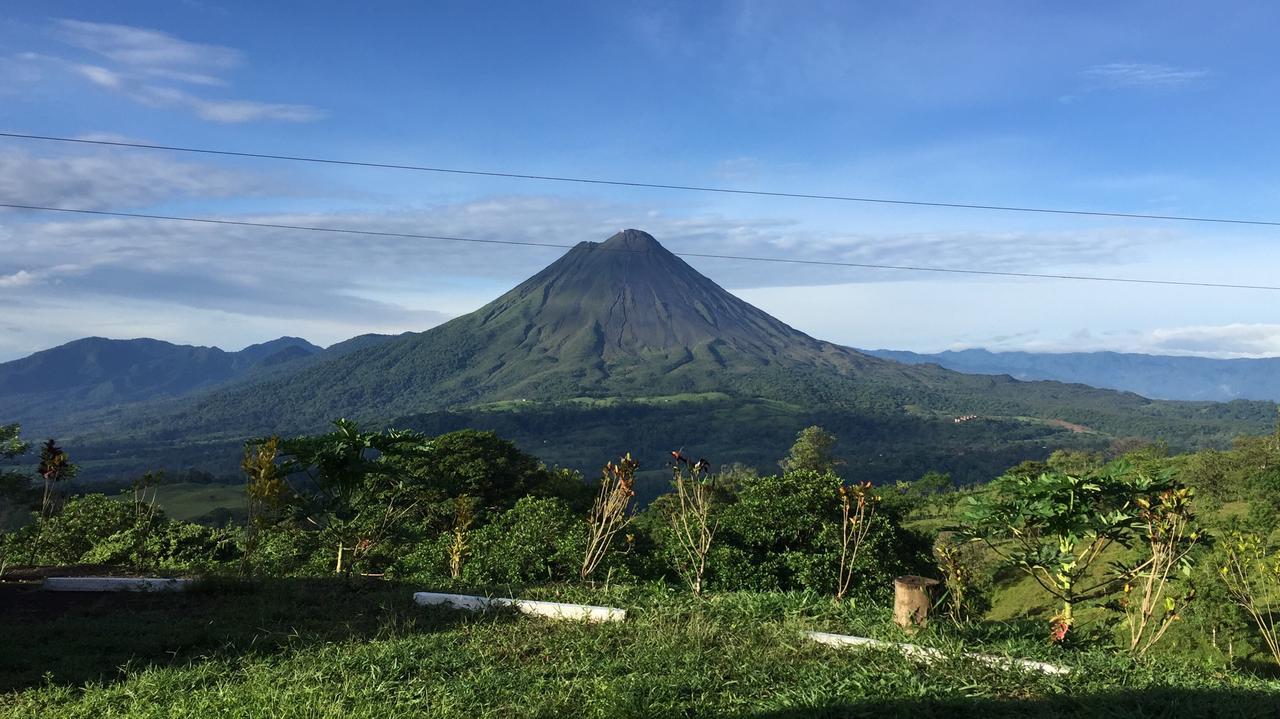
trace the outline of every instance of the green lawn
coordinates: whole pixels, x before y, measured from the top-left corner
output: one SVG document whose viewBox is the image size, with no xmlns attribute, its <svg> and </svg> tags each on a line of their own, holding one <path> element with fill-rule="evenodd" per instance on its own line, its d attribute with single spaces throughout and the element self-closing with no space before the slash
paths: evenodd
<svg viewBox="0 0 1280 719">
<path fill-rule="evenodd" d="M 507 613 L 475 615 L 413 605 L 409 594 L 420 587 L 381 582 L 350 586 L 339 580 L 278 580 L 259 585 L 218 585 L 183 595 L 45 595 L 34 589 L 2 587 L 8 624 L 0 660 L 0 712 L 6 716 L 75 717 L 542 717 L 722 716 L 762 718 L 837 716 L 985 717 L 1276 717 L 1280 711 L 1280 682 L 1170 656 L 1139 664 L 1098 647 L 1052 648 L 1043 639 L 1043 626 L 1014 622 L 924 632 L 916 640 L 952 651 L 960 647 L 1053 661 L 1076 669 L 1067 677 L 1002 671 L 953 657 L 928 667 L 890 652 L 840 651 L 800 639 L 800 630 L 814 629 L 902 639 L 883 607 L 860 603 L 837 606 L 824 596 L 791 594 L 727 594 L 700 601 L 678 591 L 654 588 L 532 588 L 522 595 L 623 606 L 631 612 L 625 624 L 591 625 L 538 620 Z"/>
<path fill-rule="evenodd" d="M 244 486 L 240 484 L 194 483 L 183 483 L 162 484 L 156 488 L 157 505 L 171 518 L 186 521 L 193 521 L 216 509 L 226 509 L 233 512 L 240 512 L 244 510 L 245 502 Z M 120 497 L 127 501 L 132 501 L 133 493 L 125 491 Z"/>
</svg>

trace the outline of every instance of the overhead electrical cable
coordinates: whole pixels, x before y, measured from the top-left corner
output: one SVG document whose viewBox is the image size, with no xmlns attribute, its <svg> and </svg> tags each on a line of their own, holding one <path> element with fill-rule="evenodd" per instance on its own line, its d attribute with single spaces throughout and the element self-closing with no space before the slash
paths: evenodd
<svg viewBox="0 0 1280 719">
<path fill-rule="evenodd" d="M 1083 275 L 1021 272 L 1008 271 L 867 263 L 779 257 L 769 257 L 674 251 L 675 255 L 682 257 L 884 270 L 1081 281 L 1214 288 L 1280 291 L 1279 286 Z M 10 203 L 0 203 L 0 208 L 32 211 L 230 226 L 351 235 L 501 245 L 510 245 L 564 249 L 572 249 L 577 246 L 569 244 L 395 232 L 210 218 L 152 214 Z M 626 253 L 647 251 L 622 248 L 602 248 Z"/>
<path fill-rule="evenodd" d="M 753 196 L 905 206 L 1097 217 L 1279 227 L 1280 220 L 1247 219 L 1055 208 L 917 200 L 764 190 L 567 176 L 387 163 L 179 146 L 98 139 L 77 138 L 9 132 L 0 132 L 0 137 L 19 139 L 211 155 L 384 169 L 596 185 Z"/>
</svg>

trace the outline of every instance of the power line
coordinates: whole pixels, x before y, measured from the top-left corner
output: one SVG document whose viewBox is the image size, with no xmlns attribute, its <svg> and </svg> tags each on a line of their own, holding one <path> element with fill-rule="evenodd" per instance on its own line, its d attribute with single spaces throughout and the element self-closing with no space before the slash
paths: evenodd
<svg viewBox="0 0 1280 719">
<path fill-rule="evenodd" d="M 1152 220 L 1280 227 L 1280 221 L 1267 220 L 1133 213 L 985 204 L 977 204 L 851 196 L 647 182 L 452 168 L 336 159 L 129 142 L 1 132 L 0 136 L 8 138 L 153 150 L 358 167 L 414 171 L 461 175 L 519 179 L 597 185 L 739 195 L 923 207 Z"/>
<path fill-rule="evenodd" d="M 1194 287 L 1280 291 L 1280 286 L 1274 286 L 1081 275 L 1039 273 L 850 262 L 689 252 L 672 252 L 681 257 L 870 269 L 1044 279 Z M 576 245 L 525 241 L 473 238 L 453 236 L 393 232 L 208 218 L 204 218 L 6 203 L 0 203 L 0 208 L 47 212 L 246 227 L 354 235 L 502 245 L 510 245 L 564 249 L 573 249 Z M 607 248 L 615 251 L 636 252 L 645 251 L 620 248 Z"/>
</svg>

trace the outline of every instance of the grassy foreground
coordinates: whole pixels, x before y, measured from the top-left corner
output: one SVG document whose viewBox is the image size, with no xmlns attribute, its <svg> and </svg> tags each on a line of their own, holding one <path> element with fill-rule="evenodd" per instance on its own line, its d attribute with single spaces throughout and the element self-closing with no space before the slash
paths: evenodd
<svg viewBox="0 0 1280 719">
<path fill-rule="evenodd" d="M 0 715 L 18 717 L 310 717 L 721 716 L 734 717 L 903 716 L 1273 717 L 1280 714 L 1280 682 L 1176 660 L 1137 663 L 1102 649 L 1048 647 L 1041 626 L 1008 623 L 925 633 L 916 640 L 952 651 L 963 648 L 1053 661 L 1076 669 L 1069 677 L 1002 671 L 956 658 L 926 666 L 889 652 L 841 651 L 813 644 L 798 636 L 804 628 L 901 639 L 883 609 L 864 604 L 836 606 L 823 596 L 790 594 L 725 594 L 702 601 L 666 589 L 625 587 L 599 591 L 552 587 L 524 590 L 520 595 L 627 607 L 628 621 L 614 625 L 563 624 L 504 613 L 478 615 L 415 606 L 409 596 L 414 587 L 384 582 L 349 585 L 339 580 L 279 580 L 262 584 L 209 586 L 185 595 L 50 595 L 30 588 L 0 587 L 8 626 L 0 653 Z"/>
</svg>

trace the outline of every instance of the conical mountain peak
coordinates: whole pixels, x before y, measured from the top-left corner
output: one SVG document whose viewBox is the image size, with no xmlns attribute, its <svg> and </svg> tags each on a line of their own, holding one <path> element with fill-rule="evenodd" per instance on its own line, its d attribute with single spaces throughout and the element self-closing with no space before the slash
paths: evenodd
<svg viewBox="0 0 1280 719">
<path fill-rule="evenodd" d="M 612 250 L 645 251 L 665 250 L 659 242 L 651 235 L 641 230 L 633 229 L 623 229 L 598 246 L 602 249 Z"/>
<path fill-rule="evenodd" d="M 515 344 L 520 354 L 557 358 L 566 365 L 566 352 L 580 353 L 574 360 L 608 373 L 613 363 L 687 358 L 700 351 L 721 352 L 749 358 L 752 365 L 767 364 L 802 347 L 806 355 L 823 354 L 830 349 L 732 295 L 665 248 L 651 235 L 635 228 L 620 231 L 602 243 L 581 244 L 525 282 L 475 313 L 481 332 L 493 333 L 492 346 Z"/>
</svg>

